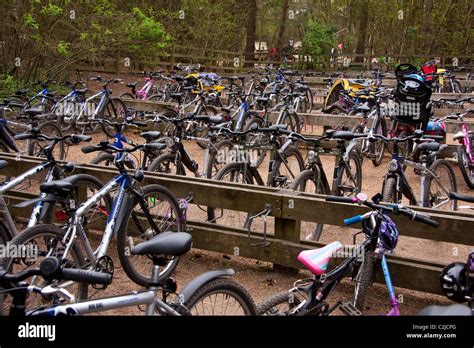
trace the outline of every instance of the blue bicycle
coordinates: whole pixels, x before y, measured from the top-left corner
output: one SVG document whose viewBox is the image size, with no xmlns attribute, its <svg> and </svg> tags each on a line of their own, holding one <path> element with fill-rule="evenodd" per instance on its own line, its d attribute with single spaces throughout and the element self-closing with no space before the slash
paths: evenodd
<svg viewBox="0 0 474 348">
<path fill-rule="evenodd" d="M 54 256 L 69 267 L 93 270 L 113 274 L 114 266 L 110 256 L 109 247 L 113 237 L 117 237 L 117 251 L 122 267 L 131 280 L 142 286 L 149 285 L 153 267 L 153 260 L 142 254 L 135 254 L 131 252 L 135 245 L 151 239 L 158 234 L 184 231 L 185 227 L 184 213 L 173 194 L 165 187 L 154 184 L 140 187 L 139 183 L 143 181 L 144 175 L 140 169 L 131 174 L 127 171 L 126 164 L 129 154 L 145 148 L 160 150 L 166 145 L 158 143 L 149 143 L 128 148 L 118 148 L 104 140 L 100 144 L 83 147 L 82 152 L 87 153 L 101 151 L 121 155 L 114 162 L 119 171 L 118 175 L 109 182 L 99 191 L 78 207 L 68 204 L 75 186 L 69 178 L 45 183 L 40 186 L 41 193 L 56 197 L 56 202 L 64 207 L 68 223 L 63 227 L 47 224 L 28 228 L 12 240 L 11 244 L 16 245 L 35 246 L 38 257 L 32 260 L 7 260 L 6 269 L 13 266 L 12 273 L 21 272 L 26 268 L 38 266 L 45 257 Z M 86 217 L 91 215 L 91 210 L 99 214 L 104 214 L 104 209 L 99 202 L 113 191 L 115 191 L 114 201 L 101 239 L 98 244 L 90 235 L 89 231 L 100 227 L 87 224 Z M 74 292 L 75 299 L 86 299 L 88 295 L 88 285 L 84 283 L 65 282 L 60 284 L 60 288 L 67 288 L 69 292 Z M 169 276 L 177 265 L 179 258 L 165 255 L 160 264 L 160 279 Z M 93 287 L 97 289 L 102 289 L 101 285 Z M 42 285 L 32 281 L 37 287 Z M 45 301 L 37 297 L 37 301 Z"/>
</svg>

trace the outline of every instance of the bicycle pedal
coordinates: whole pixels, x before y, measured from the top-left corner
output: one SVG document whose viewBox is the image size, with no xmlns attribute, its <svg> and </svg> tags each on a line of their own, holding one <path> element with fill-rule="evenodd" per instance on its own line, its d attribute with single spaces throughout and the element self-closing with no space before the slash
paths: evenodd
<svg viewBox="0 0 474 348">
<path fill-rule="evenodd" d="M 353 303 L 347 302 L 342 302 L 339 307 L 341 311 L 345 314 L 349 316 L 361 316 L 362 314 L 363 313 L 352 304 Z"/>
</svg>

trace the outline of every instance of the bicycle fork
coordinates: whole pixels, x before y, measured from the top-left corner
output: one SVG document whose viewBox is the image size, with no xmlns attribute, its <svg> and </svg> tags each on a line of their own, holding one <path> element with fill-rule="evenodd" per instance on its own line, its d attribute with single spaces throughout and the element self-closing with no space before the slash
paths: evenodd
<svg viewBox="0 0 474 348">
<path fill-rule="evenodd" d="M 390 275 L 388 265 L 385 254 L 382 255 L 381 264 L 382 268 L 384 277 L 386 284 L 390 300 L 391 309 L 388 313 L 387 316 L 398 316 L 400 315 L 399 306 L 398 300 L 397 300 L 393 286 Z"/>
</svg>

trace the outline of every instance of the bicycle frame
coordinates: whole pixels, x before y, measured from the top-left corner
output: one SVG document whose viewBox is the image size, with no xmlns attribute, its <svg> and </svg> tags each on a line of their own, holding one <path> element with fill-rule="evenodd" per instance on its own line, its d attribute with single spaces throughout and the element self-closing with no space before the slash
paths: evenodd
<svg viewBox="0 0 474 348">
<path fill-rule="evenodd" d="M 155 86 L 154 84 L 154 80 L 151 78 L 147 77 L 146 79 L 145 77 L 146 82 L 145 84 L 140 90 L 136 91 L 135 92 L 136 97 L 143 100 L 147 100 L 149 91 Z"/>
</svg>

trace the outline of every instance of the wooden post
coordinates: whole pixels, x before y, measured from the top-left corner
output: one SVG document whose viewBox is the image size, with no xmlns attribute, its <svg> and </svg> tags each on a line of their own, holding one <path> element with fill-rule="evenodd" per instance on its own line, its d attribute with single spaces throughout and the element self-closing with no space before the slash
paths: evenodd
<svg viewBox="0 0 474 348">
<path fill-rule="evenodd" d="M 291 242 L 298 244 L 300 243 L 300 239 L 301 221 L 297 220 L 281 218 L 275 218 L 275 238 Z M 293 268 L 276 263 L 274 263 L 272 268 L 276 271 L 292 274 L 298 274 L 298 269 Z M 290 256 L 289 251 L 284 249 L 279 257 L 284 258 Z"/>
</svg>

